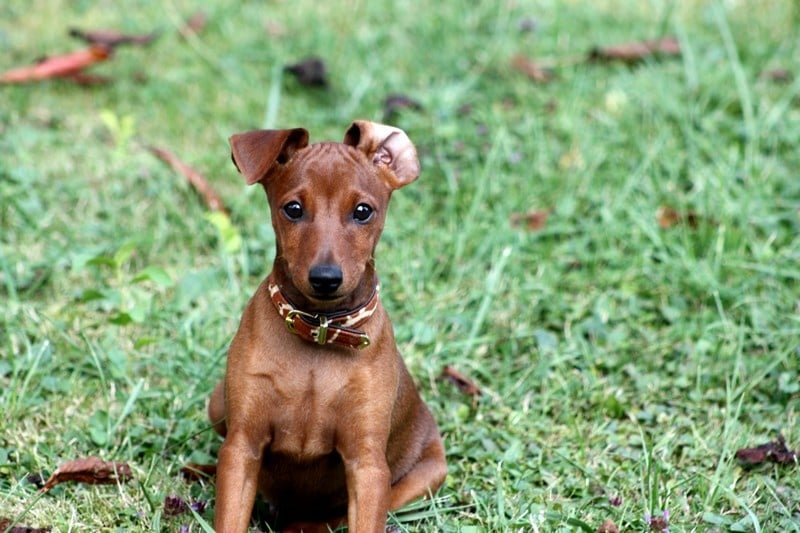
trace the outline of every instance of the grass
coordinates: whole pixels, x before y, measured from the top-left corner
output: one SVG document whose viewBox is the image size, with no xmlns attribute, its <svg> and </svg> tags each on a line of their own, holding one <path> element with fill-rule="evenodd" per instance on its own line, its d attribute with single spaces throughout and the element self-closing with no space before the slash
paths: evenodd
<svg viewBox="0 0 800 533">
<path fill-rule="evenodd" d="M 634 0 L 404 3 L 338 2 L 205 3 L 208 24 L 198 36 L 181 39 L 176 28 L 196 9 L 190 1 L 140 2 L 123 10 L 114 3 L 6 1 L 0 9 L 0 70 L 81 46 L 65 37 L 70 26 L 162 33 L 151 47 L 120 49 L 113 60 L 93 70 L 115 78 L 112 84 L 88 88 L 61 81 L 0 88 L 0 406 L 6 420 L 0 433 L 0 516 L 57 531 L 201 529 L 213 516 L 213 486 L 182 483 L 177 472 L 187 461 L 212 462 L 219 444 L 205 420 L 205 401 L 224 368 L 225 351 L 244 305 L 271 263 L 273 238 L 261 192 L 247 189 L 228 159 L 227 135 L 250 128 L 305 126 L 314 140 L 339 139 L 352 118 L 383 119 L 382 100 L 390 93 L 405 93 L 421 103 L 423 111 L 404 110 L 392 119 L 417 143 L 424 170 L 421 180 L 395 195 L 378 257 L 385 298 L 406 360 L 445 435 L 450 474 L 434 505 L 405 509 L 398 528 L 411 531 L 593 531 L 607 518 L 626 531 L 647 531 L 645 516 L 669 511 L 669 531 L 800 531 L 800 483 L 796 466 L 743 469 L 733 452 L 783 436 L 800 449 L 800 151 L 799 10 L 794 2 L 638 2 Z M 120 486 L 61 485 L 41 497 L 27 476 L 49 474 L 63 461 L 90 454 L 131 463 L 136 481 Z M 192 190 L 144 148 L 150 144 L 169 149 L 209 177 L 229 206 L 240 247 L 223 238 Z M 678 36 L 682 56 L 630 66 L 573 61 L 594 46 L 662 36 Z M 280 71 L 282 65 L 320 54 L 330 68 L 331 90 L 305 89 Z M 561 61 L 554 82 L 536 85 L 509 65 L 516 53 Z M 472 377 L 484 393 L 475 402 L 436 377 L 445 363 Z M 170 494 L 212 503 L 205 512 L 167 517 L 162 502 Z M 550 210 L 545 227 L 534 232 L 510 223 L 512 213 Z M 662 229 L 657 212 L 667 206 L 690 219 Z M 762 72 L 784 67 L 796 76 L 784 84 L 768 80 Z"/>
</svg>

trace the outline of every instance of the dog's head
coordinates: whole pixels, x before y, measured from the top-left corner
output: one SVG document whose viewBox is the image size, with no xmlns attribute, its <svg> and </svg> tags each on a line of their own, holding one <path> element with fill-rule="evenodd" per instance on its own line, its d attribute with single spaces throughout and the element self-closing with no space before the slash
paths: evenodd
<svg viewBox="0 0 800 533">
<path fill-rule="evenodd" d="M 382 230 L 391 192 L 418 179 L 420 166 L 414 145 L 401 129 L 365 121 L 356 121 L 348 128 L 342 143 L 326 142 L 308 145 L 308 131 L 301 128 L 281 130 L 259 130 L 233 135 L 230 139 L 233 162 L 249 184 L 261 183 L 266 191 L 277 244 L 275 271 L 287 293 L 299 305 L 305 304 L 321 310 L 339 308 L 358 303 L 364 292 L 372 290 L 375 276 L 373 254 Z"/>
</svg>

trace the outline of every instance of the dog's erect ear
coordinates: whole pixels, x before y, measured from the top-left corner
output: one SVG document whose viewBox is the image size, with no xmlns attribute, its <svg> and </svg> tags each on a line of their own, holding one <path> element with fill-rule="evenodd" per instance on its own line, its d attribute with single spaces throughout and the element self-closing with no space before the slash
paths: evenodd
<svg viewBox="0 0 800 533">
<path fill-rule="evenodd" d="M 280 130 L 256 130 L 234 135 L 229 138 L 231 149 L 232 160 L 249 185 L 262 181 L 270 172 L 276 164 L 286 164 L 291 158 L 294 153 L 308 145 L 308 134 L 307 130 L 300 128 Z"/>
<path fill-rule="evenodd" d="M 344 144 L 352 146 L 365 153 L 375 166 L 387 166 L 393 173 L 395 178 L 390 185 L 395 189 L 406 185 L 417 179 L 420 173 L 420 166 L 415 147 L 403 130 L 395 127 L 356 119 L 348 129 L 344 138 Z"/>
</svg>

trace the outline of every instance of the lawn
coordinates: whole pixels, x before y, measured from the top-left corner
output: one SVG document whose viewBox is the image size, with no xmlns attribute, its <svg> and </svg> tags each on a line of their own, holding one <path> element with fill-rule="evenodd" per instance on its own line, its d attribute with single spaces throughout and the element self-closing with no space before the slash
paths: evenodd
<svg viewBox="0 0 800 533">
<path fill-rule="evenodd" d="M 641 2 L 636 0 L 381 2 L 339 1 L 204 2 L 194 31 L 185 26 L 201 4 L 185 0 L 118 2 L 11 0 L 0 5 L 0 72 L 87 47 L 67 34 L 70 28 L 158 35 L 149 45 L 118 46 L 111 58 L 84 71 L 108 79 L 87 85 L 68 78 L 0 86 L 0 408 L 5 419 L 0 435 L 0 529 L 14 524 L 60 531 L 200 531 L 213 520 L 214 484 L 183 481 L 179 469 L 190 462 L 213 464 L 220 442 L 205 419 L 206 398 L 224 371 L 225 354 L 243 307 L 271 265 L 274 241 L 263 192 L 248 188 L 231 163 L 227 139 L 233 133 L 256 128 L 306 127 L 313 141 L 340 139 L 353 118 L 390 122 L 404 129 L 417 146 L 424 171 L 419 181 L 395 194 L 377 256 L 384 300 L 405 359 L 445 438 L 450 476 L 432 504 L 412 507 L 391 518 L 398 531 L 614 531 L 672 531 L 800 532 L 800 478 L 797 460 L 743 462 L 735 452 L 784 438 L 789 448 L 800 450 L 800 5 L 787 0 Z M 93 456 L 130 465 L 132 480 L 108 485 L 64 483 L 41 495 L 38 485 L 65 461 Z M 183 175 L 152 154 L 152 147 L 167 150 L 205 176 L 231 214 L 213 213 Z M 681 49 L 626 62 L 614 57 L 586 59 L 594 48 L 668 37 Z M 316 55 L 327 65 L 328 88 L 306 86 L 282 67 Z M 448 365 L 473 382 L 481 394 L 466 394 L 440 375 Z M 389 95 L 401 95 L 414 104 L 385 109 Z M 194 503 L 193 513 L 174 501 Z"/>
</svg>

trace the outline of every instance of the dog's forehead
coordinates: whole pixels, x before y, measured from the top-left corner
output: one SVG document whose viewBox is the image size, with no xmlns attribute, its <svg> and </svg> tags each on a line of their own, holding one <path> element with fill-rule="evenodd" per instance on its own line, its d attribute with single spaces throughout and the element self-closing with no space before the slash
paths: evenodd
<svg viewBox="0 0 800 533">
<path fill-rule="evenodd" d="M 329 181 L 332 185 L 342 187 L 349 183 L 361 187 L 366 187 L 372 182 L 378 182 L 376 168 L 367 158 L 365 154 L 351 146 L 335 142 L 321 142 L 309 146 L 295 154 L 289 165 L 293 171 L 288 173 L 292 179 L 301 182 L 308 181 L 318 186 Z"/>
</svg>

